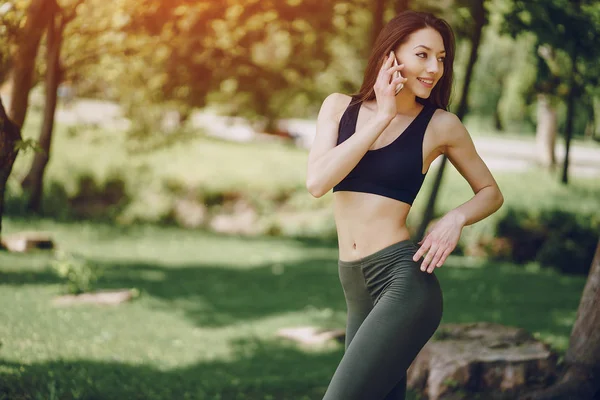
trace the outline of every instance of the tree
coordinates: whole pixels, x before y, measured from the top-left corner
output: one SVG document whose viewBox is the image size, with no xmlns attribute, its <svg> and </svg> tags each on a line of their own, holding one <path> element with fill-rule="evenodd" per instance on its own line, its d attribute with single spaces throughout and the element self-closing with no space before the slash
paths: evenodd
<svg viewBox="0 0 600 400">
<path fill-rule="evenodd" d="M 372 19 L 371 44 L 370 48 L 372 48 L 379 34 L 383 28 L 384 24 L 385 16 L 386 0 L 375 0 L 372 5 L 373 9 L 372 15 Z"/>
<path fill-rule="evenodd" d="M 14 0 L 10 1 L 3 1 L 0 5 L 0 85 L 8 79 L 12 64 L 12 54 L 21 24 L 23 24 L 28 3 L 24 0 Z"/>
<path fill-rule="evenodd" d="M 43 189 L 43 177 L 49 159 L 57 100 L 57 90 L 63 74 L 61 62 L 61 49 L 63 41 L 63 36 L 66 25 L 75 18 L 77 6 L 84 0 L 80 0 L 69 10 L 64 10 L 53 0 L 47 0 L 53 4 L 47 27 L 46 65 L 45 88 L 46 86 L 44 113 L 39 140 L 40 151 L 36 152 L 29 171 L 21 183 L 23 188 L 29 192 L 28 210 L 39 213 L 41 209 L 41 205 Z"/>
<path fill-rule="evenodd" d="M 8 113 L 12 121 L 20 127 L 22 126 L 25 120 L 28 105 L 29 93 L 32 86 L 34 68 L 40 40 L 47 24 L 52 13 L 53 1 L 45 0 L 31 0 L 27 13 L 24 26 L 19 32 L 16 42 L 16 49 L 13 57 L 13 64 L 11 80 L 11 84 L 10 105 Z"/>
<path fill-rule="evenodd" d="M 7 181 L 18 153 L 18 149 L 17 145 L 21 139 L 20 131 L 19 127 L 10 120 L 6 112 L 0 97 L 0 249 L 2 249 L 1 235 L 2 231 L 2 219 L 4 207 L 5 190 Z"/>
<path fill-rule="evenodd" d="M 16 46 L 12 64 L 10 107 L 7 114 L 0 99 L 0 234 L 1 232 L 1 224 L 4 208 L 4 202 L 6 183 L 11 172 L 13 165 L 18 153 L 18 146 L 21 141 L 20 128 L 24 122 L 27 108 L 29 93 L 32 84 L 34 65 L 40 40 L 48 17 L 47 15 L 50 8 L 48 0 L 32 0 L 27 10 L 25 24 L 15 40 Z"/>
<path fill-rule="evenodd" d="M 395 0 L 395 10 L 396 14 L 398 14 L 406 10 L 410 9 L 410 0 Z"/>
<path fill-rule="evenodd" d="M 600 394 L 600 307 L 597 307 L 600 303 L 600 240 L 599 240 L 586 283 L 581 298 L 577 312 L 577 316 L 570 336 L 569 347 L 566 352 L 564 368 L 557 382 L 548 388 L 523 396 L 521 400 L 566 400 L 570 399 L 589 400 Z"/>
<path fill-rule="evenodd" d="M 142 50 L 153 62 L 140 65 L 128 65 L 128 80 L 138 74 L 146 74 L 146 70 L 151 69 L 152 80 L 131 90 L 123 91 L 123 100 L 130 104 L 138 104 L 134 99 L 144 98 L 155 104 L 165 103 L 180 104 L 189 107 L 203 107 L 209 100 L 222 104 L 224 112 L 249 117 L 252 112 L 266 118 L 267 131 L 273 129 L 273 121 L 282 108 L 281 103 L 289 101 L 291 97 L 315 90 L 315 75 L 324 70 L 332 56 L 327 45 L 337 30 L 335 14 L 344 12 L 348 5 L 316 0 L 302 0 L 291 2 L 267 2 L 246 0 L 233 3 L 185 0 L 177 3 L 153 0 L 137 1 L 127 10 L 130 21 L 124 29 L 127 34 L 154 39 L 154 46 Z"/>
<path fill-rule="evenodd" d="M 386 0 L 377 0 L 372 4 L 373 10 L 372 15 L 371 38 L 369 50 L 372 48 L 380 32 L 383 28 L 385 22 L 386 6 L 388 5 Z M 404 11 L 408 10 L 410 7 L 410 0 L 395 0 L 393 4 L 394 8 L 394 13 L 399 14 Z"/>
<path fill-rule="evenodd" d="M 599 71 L 596 60 L 600 55 L 600 51 L 596 44 L 597 38 L 600 34 L 600 3 L 593 0 L 576 0 L 567 2 L 560 0 L 511 0 L 511 7 L 505 16 L 504 30 L 514 37 L 524 32 L 532 32 L 536 38 L 535 48 L 542 50 L 540 57 L 545 63 L 539 63 L 542 78 L 537 81 L 541 93 L 551 93 L 555 89 L 568 106 L 564 131 L 565 145 L 565 156 L 561 178 L 563 185 L 568 183 L 569 152 L 573 131 L 574 114 L 576 109 L 575 105 L 586 91 L 586 86 L 593 86 L 599 83 Z M 558 68 L 555 58 L 561 56 L 568 59 L 567 68 Z M 564 88 L 560 91 L 560 84 Z"/>
</svg>

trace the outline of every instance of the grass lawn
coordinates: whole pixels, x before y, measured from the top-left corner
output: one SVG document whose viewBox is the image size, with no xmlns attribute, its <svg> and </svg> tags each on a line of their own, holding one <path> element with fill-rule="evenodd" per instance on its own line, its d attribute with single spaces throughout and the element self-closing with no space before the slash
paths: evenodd
<svg viewBox="0 0 600 400">
<path fill-rule="evenodd" d="M 62 283 L 48 268 L 50 253 L 0 254 L 0 399 L 321 399 L 344 349 L 335 342 L 321 348 L 305 349 L 275 337 L 277 329 L 307 324 L 338 328 L 345 324 L 345 304 L 337 273 L 335 243 L 325 241 L 221 236 L 204 232 L 152 226 L 117 227 L 98 224 L 63 224 L 42 220 L 5 220 L 5 233 L 32 229 L 50 231 L 61 250 L 80 254 L 103 272 L 98 288 L 136 287 L 142 295 L 130 303 L 114 307 L 85 306 L 55 307 L 51 300 L 62 292 Z M 559 349 L 565 351 L 585 278 L 561 276 L 550 271 L 499 264 L 485 264 L 454 256 L 437 273 L 445 294 L 444 322 L 492 321 L 526 328 Z"/>
</svg>

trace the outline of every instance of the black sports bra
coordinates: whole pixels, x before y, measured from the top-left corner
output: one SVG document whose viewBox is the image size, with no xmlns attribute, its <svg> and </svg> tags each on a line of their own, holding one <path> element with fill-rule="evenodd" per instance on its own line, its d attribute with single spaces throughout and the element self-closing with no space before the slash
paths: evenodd
<svg viewBox="0 0 600 400">
<path fill-rule="evenodd" d="M 426 175 L 422 173 L 423 163 L 423 155 L 422 148 L 424 133 L 437 107 L 430 104 L 426 104 L 417 116 L 402 133 L 390 144 L 378 149 L 368 151 L 350 173 L 338 184 L 333 187 L 333 192 L 340 191 L 348 191 L 370 193 L 392 198 L 411 205 L 416 197 L 422 185 Z M 341 118 L 338 131 L 338 145 L 346 140 L 355 132 L 357 119 L 361 104 L 360 102 L 348 106 Z"/>
</svg>

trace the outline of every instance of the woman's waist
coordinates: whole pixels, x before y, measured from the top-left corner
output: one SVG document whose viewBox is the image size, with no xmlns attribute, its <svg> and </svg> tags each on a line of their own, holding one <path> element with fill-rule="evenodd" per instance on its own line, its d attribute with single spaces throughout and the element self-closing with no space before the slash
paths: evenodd
<svg viewBox="0 0 600 400">
<path fill-rule="evenodd" d="M 354 226 L 351 224 L 346 224 L 338 225 L 338 235 L 339 259 L 346 261 L 353 261 L 364 258 L 400 241 L 410 240 L 410 234 L 406 226 L 402 225 L 389 223 L 381 224 L 367 224 L 360 226 Z"/>
</svg>

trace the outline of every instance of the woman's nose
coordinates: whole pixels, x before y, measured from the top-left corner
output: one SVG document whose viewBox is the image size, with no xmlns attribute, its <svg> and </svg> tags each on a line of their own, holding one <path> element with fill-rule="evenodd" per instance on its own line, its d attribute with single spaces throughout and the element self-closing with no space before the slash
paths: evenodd
<svg viewBox="0 0 600 400">
<path fill-rule="evenodd" d="M 437 59 L 432 62 L 428 63 L 427 70 L 430 73 L 438 73 L 439 69 L 439 65 L 438 64 Z"/>
</svg>

